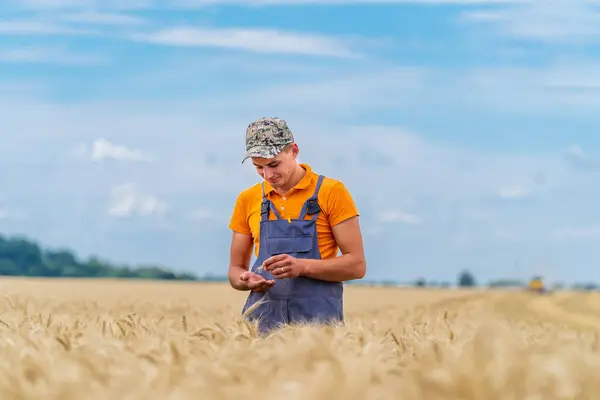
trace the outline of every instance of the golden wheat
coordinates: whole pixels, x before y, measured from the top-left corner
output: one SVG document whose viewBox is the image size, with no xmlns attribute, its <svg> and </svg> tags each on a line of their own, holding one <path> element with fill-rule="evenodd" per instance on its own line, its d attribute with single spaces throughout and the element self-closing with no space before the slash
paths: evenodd
<svg viewBox="0 0 600 400">
<path fill-rule="evenodd" d="M 266 338 L 258 337 L 253 326 L 242 321 L 240 310 L 247 293 L 234 291 L 225 284 L 214 284 L 95 280 L 1 279 L 0 286 L 3 298 L 0 304 L 0 399 L 8 399 L 163 399 L 429 399 L 596 399 L 600 391 L 600 359 L 598 332 L 600 325 L 600 294 L 557 293 L 545 296 L 500 291 L 346 287 L 346 325 L 342 327 L 288 327 Z"/>
</svg>

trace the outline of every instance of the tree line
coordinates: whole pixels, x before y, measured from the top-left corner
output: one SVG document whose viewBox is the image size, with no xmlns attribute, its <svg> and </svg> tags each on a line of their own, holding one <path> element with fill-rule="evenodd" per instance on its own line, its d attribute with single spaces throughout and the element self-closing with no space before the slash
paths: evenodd
<svg viewBox="0 0 600 400">
<path fill-rule="evenodd" d="M 124 265 L 118 265 L 101 259 L 93 255 L 86 260 L 79 260 L 73 252 L 67 249 L 44 249 L 37 243 L 26 238 L 17 236 L 9 237 L 0 235 L 0 275 L 9 276 L 54 277 L 90 277 L 159 279 L 172 280 L 198 280 L 198 277 L 190 273 L 176 273 L 169 269 L 154 265 L 142 265 L 135 267 Z"/>
<path fill-rule="evenodd" d="M 141 265 L 136 267 L 117 264 L 92 256 L 85 260 L 80 260 L 70 249 L 44 249 L 36 242 L 24 237 L 18 236 L 8 237 L 0 235 L 0 276 L 61 277 L 100 278 L 128 278 L 174 280 L 227 282 L 227 274 L 198 276 L 192 273 L 185 272 L 177 273 L 170 269 L 155 265 Z M 463 270 L 458 274 L 456 282 L 440 281 L 427 281 L 423 278 L 419 278 L 412 282 L 412 286 L 421 287 L 467 287 L 484 286 L 478 283 L 473 273 L 467 270 Z M 527 282 L 510 279 L 502 279 L 486 283 L 486 287 L 521 287 L 526 286 Z M 585 290 L 595 290 L 599 288 L 594 282 L 584 282 L 572 285 L 572 289 Z M 369 282 L 363 281 L 350 283 L 369 283 L 381 285 L 397 285 L 398 282 L 389 281 Z M 552 288 L 559 289 L 566 286 L 559 283 L 552 283 Z"/>
<path fill-rule="evenodd" d="M 509 278 L 493 280 L 484 284 L 478 283 L 474 274 L 468 270 L 463 270 L 458 274 L 455 286 L 460 287 L 483 287 L 483 286 L 491 288 L 523 287 L 527 286 L 529 282 L 527 280 L 511 279 Z M 545 282 L 545 286 L 549 289 L 553 289 L 558 290 L 568 288 L 576 290 L 582 290 L 587 291 L 600 289 L 600 286 L 594 282 L 576 282 L 570 285 L 559 282 L 551 282 L 545 281 L 543 277 L 539 277 Z M 419 287 L 448 287 L 452 285 L 449 282 L 445 281 L 440 282 L 434 281 L 427 282 L 424 278 L 419 278 L 414 281 L 413 285 Z M 538 278 L 533 276 L 532 275 L 531 279 Z"/>
</svg>

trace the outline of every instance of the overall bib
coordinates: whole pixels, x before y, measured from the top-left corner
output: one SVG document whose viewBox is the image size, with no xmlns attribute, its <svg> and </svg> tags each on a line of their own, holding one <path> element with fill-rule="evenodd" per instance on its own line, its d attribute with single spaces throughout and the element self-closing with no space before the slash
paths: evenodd
<svg viewBox="0 0 600 400">
<path fill-rule="evenodd" d="M 339 282 L 329 282 L 301 276 L 294 279 L 285 279 L 277 280 L 275 285 L 265 293 L 251 291 L 243 308 L 242 313 L 259 301 L 265 302 L 248 314 L 247 318 L 251 321 L 257 321 L 260 333 L 266 333 L 284 324 L 305 323 L 343 323 L 343 284 Z M 271 272 L 265 270 L 257 271 L 258 267 L 269 257 L 280 254 L 287 254 L 299 259 L 321 259 L 318 243 L 316 224 L 318 216 L 321 210 L 316 199 L 324 177 L 320 175 L 313 195 L 305 202 L 297 219 L 282 219 L 271 200 L 266 198 L 263 187 L 261 210 L 259 253 L 251 271 L 269 280 L 275 279 Z M 270 210 L 276 215 L 277 219 L 273 220 L 268 219 Z M 305 219 L 306 214 L 313 218 Z"/>
</svg>

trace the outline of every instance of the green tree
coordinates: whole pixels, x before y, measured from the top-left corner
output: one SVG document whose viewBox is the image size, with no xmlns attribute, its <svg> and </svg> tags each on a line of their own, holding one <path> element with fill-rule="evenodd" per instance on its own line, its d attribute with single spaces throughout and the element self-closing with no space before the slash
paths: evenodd
<svg viewBox="0 0 600 400">
<path fill-rule="evenodd" d="M 421 277 L 419 277 L 414 283 L 415 286 L 418 287 L 425 287 L 427 284 L 425 279 Z"/>
<path fill-rule="evenodd" d="M 118 265 L 102 260 L 95 255 L 86 260 L 79 260 L 73 252 L 68 249 L 42 249 L 40 245 L 28 239 L 21 237 L 7 237 L 0 235 L 0 275 L 48 277 L 104 277 L 185 280 L 199 280 L 196 276 L 190 273 L 177 273 L 165 268 L 153 265 L 146 265 L 135 268 L 134 267 Z"/>
<path fill-rule="evenodd" d="M 476 281 L 474 276 L 471 272 L 467 270 L 462 270 L 464 271 L 461 271 L 458 277 L 458 286 L 461 287 L 471 287 L 476 286 Z"/>
</svg>

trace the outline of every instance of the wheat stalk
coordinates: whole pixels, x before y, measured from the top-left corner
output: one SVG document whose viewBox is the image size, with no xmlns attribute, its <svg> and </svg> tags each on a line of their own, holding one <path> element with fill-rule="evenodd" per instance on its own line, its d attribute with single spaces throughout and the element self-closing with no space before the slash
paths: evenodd
<svg viewBox="0 0 600 400">
<path fill-rule="evenodd" d="M 248 293 L 233 290 L 226 284 L 175 283 L 86 280 L 6 280 L 8 290 L 0 307 L 0 399 L 101 399 L 114 398 L 175 399 L 200 398 L 331 399 L 513 399 L 596 398 L 600 390 L 600 339 L 600 300 L 581 293 L 555 293 L 551 296 L 536 297 L 501 291 L 422 290 L 406 288 L 348 287 L 345 292 L 346 318 L 344 326 L 290 325 L 268 335 L 259 335 L 257 321 L 247 319 L 270 300 L 267 295 L 241 315 L 239 311 Z"/>
</svg>

